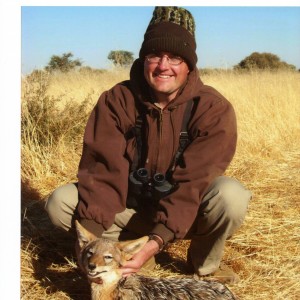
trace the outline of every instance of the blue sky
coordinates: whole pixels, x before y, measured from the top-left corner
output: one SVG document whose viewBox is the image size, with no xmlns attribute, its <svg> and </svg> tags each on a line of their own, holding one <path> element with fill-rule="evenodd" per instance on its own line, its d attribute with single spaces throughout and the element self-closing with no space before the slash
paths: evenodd
<svg viewBox="0 0 300 300">
<path fill-rule="evenodd" d="M 111 62 L 106 58 L 111 50 L 124 50 L 133 52 L 137 58 L 144 33 L 152 16 L 153 6 L 65 6 L 21 6 L 21 42 L 22 48 L 21 65 L 23 74 L 29 73 L 34 69 L 45 68 L 52 55 L 60 55 L 66 52 L 72 52 L 75 58 L 80 58 L 84 65 L 96 68 L 110 68 Z M 211 67 L 230 68 L 255 51 L 260 52 L 270 52 L 277 55 L 283 60 L 300 68 L 300 7 L 285 7 L 259 6 L 253 7 L 221 6 L 183 6 L 193 13 L 196 23 L 196 31 L 198 62 L 198 68 Z"/>
</svg>

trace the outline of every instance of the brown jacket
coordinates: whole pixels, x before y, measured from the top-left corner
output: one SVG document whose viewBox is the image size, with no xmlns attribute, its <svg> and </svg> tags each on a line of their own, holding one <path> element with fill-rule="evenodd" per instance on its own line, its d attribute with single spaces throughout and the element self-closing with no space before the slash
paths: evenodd
<svg viewBox="0 0 300 300">
<path fill-rule="evenodd" d="M 235 113 L 231 104 L 218 92 L 214 88 L 204 85 L 201 81 L 197 70 L 192 71 L 189 75 L 187 83 L 178 96 L 162 111 L 151 102 L 150 90 L 143 76 L 143 65 L 137 60 L 132 67 L 129 81 L 122 82 L 102 94 L 89 119 L 85 130 L 83 151 L 78 174 L 80 200 L 78 206 L 78 213 L 84 225 L 95 232 L 95 225 L 106 229 L 113 225 L 115 214 L 125 210 L 128 187 L 128 177 L 135 150 L 135 138 L 126 139 L 126 135 L 135 124 L 137 112 L 134 100 L 140 101 L 147 111 L 146 118 L 148 132 L 146 149 L 147 157 L 145 167 L 152 175 L 158 172 L 166 173 L 178 148 L 180 134 L 184 112 L 188 99 L 198 99 L 197 109 L 193 114 L 188 127 L 192 142 L 183 153 L 184 166 L 177 166 L 173 174 L 173 178 L 178 184 L 178 189 L 167 197 L 160 200 L 158 210 L 154 219 L 154 225 L 151 232 L 161 235 L 166 243 L 175 238 L 183 238 L 190 228 L 197 215 L 198 209 L 206 190 L 214 178 L 223 174 L 233 157 L 235 151 L 237 135 Z"/>
</svg>

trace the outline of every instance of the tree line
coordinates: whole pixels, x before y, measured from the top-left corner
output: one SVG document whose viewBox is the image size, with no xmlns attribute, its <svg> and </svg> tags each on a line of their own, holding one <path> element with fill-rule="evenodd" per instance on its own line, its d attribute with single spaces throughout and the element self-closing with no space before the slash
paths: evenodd
<svg viewBox="0 0 300 300">
<path fill-rule="evenodd" d="M 262 53 L 254 52 L 246 57 L 236 65 L 232 68 L 235 70 L 292 70 L 296 71 L 296 67 L 281 60 L 277 55 L 270 53 Z M 61 55 L 53 55 L 45 68 L 45 70 L 50 72 L 55 71 L 67 72 L 83 65 L 81 59 L 73 59 L 72 51 Z M 115 66 L 123 67 L 127 67 L 131 65 L 134 60 L 133 53 L 128 51 L 120 50 L 110 51 L 107 57 Z"/>
</svg>

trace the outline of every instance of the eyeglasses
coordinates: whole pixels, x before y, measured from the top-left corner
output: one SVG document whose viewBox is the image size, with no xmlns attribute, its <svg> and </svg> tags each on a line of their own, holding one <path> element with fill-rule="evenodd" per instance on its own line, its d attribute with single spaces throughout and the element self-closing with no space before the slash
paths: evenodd
<svg viewBox="0 0 300 300">
<path fill-rule="evenodd" d="M 145 57 L 147 61 L 147 62 L 152 63 L 160 63 L 162 61 L 163 57 L 166 57 L 169 64 L 172 65 L 179 65 L 184 61 L 181 57 L 177 56 L 160 55 L 154 54 L 150 54 Z"/>
</svg>

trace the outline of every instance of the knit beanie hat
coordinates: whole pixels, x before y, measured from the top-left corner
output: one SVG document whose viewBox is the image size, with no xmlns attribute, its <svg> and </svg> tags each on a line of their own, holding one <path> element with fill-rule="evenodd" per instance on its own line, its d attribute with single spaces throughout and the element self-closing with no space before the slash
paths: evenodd
<svg viewBox="0 0 300 300">
<path fill-rule="evenodd" d="M 152 18 L 145 33 L 143 42 L 140 50 L 139 57 L 143 60 L 147 54 L 165 51 L 166 52 L 170 52 L 183 58 L 186 62 L 191 70 L 195 68 L 197 62 L 195 32 L 195 22 L 193 16 L 188 10 L 174 6 L 168 7 L 155 7 Z"/>
</svg>

